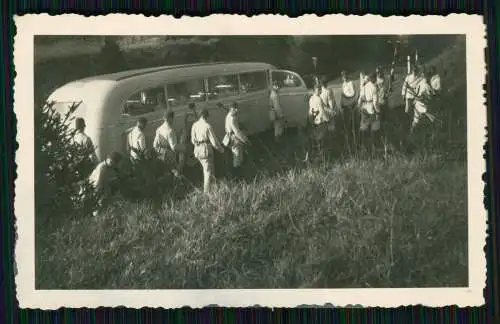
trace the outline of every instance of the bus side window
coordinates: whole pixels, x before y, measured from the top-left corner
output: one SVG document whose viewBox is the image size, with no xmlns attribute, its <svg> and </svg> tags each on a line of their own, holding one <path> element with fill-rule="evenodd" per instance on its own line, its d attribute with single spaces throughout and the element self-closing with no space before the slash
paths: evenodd
<svg viewBox="0 0 500 324">
<path fill-rule="evenodd" d="M 267 88 L 267 76 L 265 71 L 254 72 L 244 73 L 240 74 L 240 83 L 241 87 L 240 89 L 242 93 L 248 93 L 257 91 L 266 90 Z"/>
<path fill-rule="evenodd" d="M 238 76 L 236 75 L 223 75 L 221 76 L 216 76 L 208 78 L 208 89 L 209 99 L 216 99 L 228 97 L 236 95 L 239 93 Z"/>
<path fill-rule="evenodd" d="M 288 88 L 299 87 L 303 84 L 302 83 L 295 75 L 285 71 L 273 71 L 272 75 L 273 79 L 273 81 L 277 81 L 279 87 L 282 88 Z"/>
<path fill-rule="evenodd" d="M 164 93 L 164 87 L 156 87 L 154 88 L 144 89 L 133 94 L 128 98 L 123 108 L 123 114 L 133 116 L 141 115 L 147 113 L 160 109 L 166 108 L 166 103 Z"/>
<path fill-rule="evenodd" d="M 184 105 L 190 102 L 201 102 L 206 100 L 206 93 L 205 88 L 204 79 L 197 79 L 178 83 L 168 84 L 167 87 L 167 91 L 168 101 L 169 107 L 175 107 L 180 105 Z"/>
</svg>

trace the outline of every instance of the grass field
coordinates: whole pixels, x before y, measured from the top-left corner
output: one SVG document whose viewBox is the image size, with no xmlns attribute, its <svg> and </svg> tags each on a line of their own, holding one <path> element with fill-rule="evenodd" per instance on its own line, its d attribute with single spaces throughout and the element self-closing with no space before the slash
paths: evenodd
<svg viewBox="0 0 500 324">
<path fill-rule="evenodd" d="M 454 89 L 439 114 L 445 126 L 428 125 L 420 136 L 402 148 L 397 147 L 400 121 L 397 117 L 389 127 L 386 144 L 376 153 L 358 151 L 340 144 L 336 153 L 310 163 L 303 162 L 302 137 L 290 134 L 282 145 L 272 144 L 264 138 L 254 138 L 246 166 L 247 172 L 243 180 L 238 182 L 221 177 L 209 200 L 190 186 L 200 187 L 199 177 L 195 175 L 178 186 L 183 193 L 181 198 L 166 197 L 161 203 L 117 200 L 97 217 L 77 218 L 67 215 L 52 218 L 42 226 L 36 226 L 36 289 L 114 289 L 245 288 L 328 288 L 468 286 L 467 235 L 467 178 L 464 77 L 454 79 L 451 73 L 446 84 Z"/>
<path fill-rule="evenodd" d="M 193 192 L 181 201 L 166 201 L 159 209 L 148 203 L 117 202 L 98 217 L 59 220 L 59 225 L 39 229 L 37 246 L 45 248 L 39 251 L 44 262 L 37 263 L 37 288 L 103 289 L 108 288 L 223 288 L 406 287 L 467 286 L 467 194 L 465 161 L 449 160 L 443 155 L 422 153 L 410 157 L 397 154 L 375 159 L 368 157 L 344 160 L 334 164 L 322 163 L 279 173 L 272 177 L 258 177 L 250 183 L 221 182 L 209 200 Z"/>
</svg>

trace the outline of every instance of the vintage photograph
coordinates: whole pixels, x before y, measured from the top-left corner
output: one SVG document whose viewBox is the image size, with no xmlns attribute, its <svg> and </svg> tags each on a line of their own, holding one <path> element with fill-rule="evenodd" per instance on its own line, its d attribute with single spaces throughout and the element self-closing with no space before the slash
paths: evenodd
<svg viewBox="0 0 500 324">
<path fill-rule="evenodd" d="M 260 34 L 186 33 L 87 33 L 82 30 L 32 35 L 32 57 L 32 90 L 21 95 L 32 94 L 32 107 L 15 106 L 16 110 L 31 110 L 33 127 L 31 145 L 34 209 L 32 217 L 34 289 L 43 291 L 100 290 L 233 290 L 419 288 L 469 288 L 471 281 L 470 219 L 471 148 L 484 145 L 484 128 L 471 129 L 470 86 L 482 95 L 482 84 L 470 84 L 468 52 L 472 38 L 465 32 L 408 32 L 295 34 L 290 32 Z M 482 100 L 472 114 L 487 114 Z M 472 143 L 470 131 L 478 131 L 479 141 Z M 485 221 L 484 210 L 478 211 L 478 221 Z M 482 200 L 482 186 L 475 195 Z M 479 65 L 479 81 L 485 66 Z M 474 233 L 484 240 L 486 233 Z"/>
</svg>

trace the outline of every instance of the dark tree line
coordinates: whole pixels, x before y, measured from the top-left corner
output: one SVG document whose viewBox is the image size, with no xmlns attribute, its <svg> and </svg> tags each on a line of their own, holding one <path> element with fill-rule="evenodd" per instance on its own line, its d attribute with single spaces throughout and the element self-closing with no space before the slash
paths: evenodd
<svg viewBox="0 0 500 324">
<path fill-rule="evenodd" d="M 335 79 L 343 69 L 353 72 L 363 69 L 371 68 L 379 64 L 388 64 L 392 61 L 393 45 L 387 42 L 399 38 L 393 35 L 389 36 L 367 35 L 355 36 L 267 36 L 263 37 L 249 36 L 114 36 L 73 36 L 84 46 L 86 40 L 97 37 L 103 44 L 100 53 L 53 59 L 35 65 L 36 101 L 40 102 L 56 87 L 73 80 L 93 75 L 116 72 L 121 70 L 198 62 L 229 61 L 260 61 L 272 64 L 280 68 L 293 70 L 305 76 L 318 72 Z M 418 35 L 414 36 L 398 37 L 404 40 L 400 53 L 402 57 L 413 53 L 418 47 L 420 58 L 432 58 L 456 40 L 456 36 L 438 35 Z M 45 45 L 56 44 L 59 39 L 70 40 L 69 36 L 48 36 L 35 39 L 35 45 Z M 148 41 L 155 40 L 152 46 L 134 49 L 131 44 Z M 317 71 L 313 70 L 312 57 L 318 57 Z M 401 60 L 400 64 L 405 64 L 405 60 Z"/>
</svg>

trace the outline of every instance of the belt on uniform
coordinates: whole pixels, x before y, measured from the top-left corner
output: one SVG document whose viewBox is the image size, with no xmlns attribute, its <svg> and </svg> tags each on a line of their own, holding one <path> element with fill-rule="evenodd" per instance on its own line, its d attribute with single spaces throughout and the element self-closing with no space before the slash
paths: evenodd
<svg viewBox="0 0 500 324">
<path fill-rule="evenodd" d="M 207 140 L 203 141 L 195 141 L 196 146 L 197 145 L 207 144 L 211 143 Z"/>
</svg>

